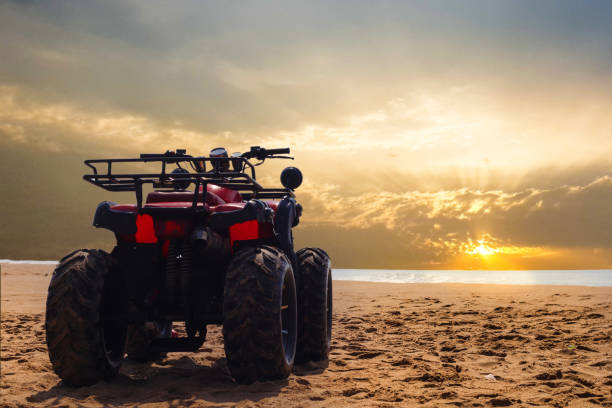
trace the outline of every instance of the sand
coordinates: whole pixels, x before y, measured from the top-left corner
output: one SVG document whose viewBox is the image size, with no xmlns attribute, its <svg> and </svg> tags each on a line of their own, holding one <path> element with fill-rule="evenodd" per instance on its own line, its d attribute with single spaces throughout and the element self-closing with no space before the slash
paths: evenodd
<svg viewBox="0 0 612 408">
<path fill-rule="evenodd" d="M 298 366 L 287 380 L 244 385 L 233 383 L 226 366 L 220 327 L 211 327 L 207 341 L 197 353 L 170 353 L 164 361 L 151 364 L 126 362 L 117 378 L 88 387 L 72 388 L 65 386 L 52 371 L 45 344 L 44 315 L 46 292 L 52 266 L 3 264 L 1 279 L 1 359 L 0 405 L 10 407 L 71 406 L 192 406 L 302 406 L 306 407 L 383 406 L 479 407 L 500 406 L 522 406 L 589 407 L 612 406 L 612 287 L 516 286 L 461 284 L 396 284 L 335 281 L 333 349 L 329 361 Z"/>
</svg>

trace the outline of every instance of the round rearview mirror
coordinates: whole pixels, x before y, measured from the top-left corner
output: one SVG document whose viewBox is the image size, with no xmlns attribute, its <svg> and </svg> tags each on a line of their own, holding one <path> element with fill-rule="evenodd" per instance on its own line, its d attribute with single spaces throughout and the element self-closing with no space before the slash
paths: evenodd
<svg viewBox="0 0 612 408">
<path fill-rule="evenodd" d="M 282 172 L 280 177 L 282 185 L 286 188 L 294 190 L 301 185 L 303 178 L 301 171 L 295 167 L 286 167 Z"/>
</svg>

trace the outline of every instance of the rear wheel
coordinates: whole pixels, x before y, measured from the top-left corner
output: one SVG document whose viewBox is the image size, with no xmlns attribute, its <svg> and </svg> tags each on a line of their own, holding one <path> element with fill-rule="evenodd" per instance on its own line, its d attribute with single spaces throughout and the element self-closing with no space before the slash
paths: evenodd
<svg viewBox="0 0 612 408">
<path fill-rule="evenodd" d="M 102 379 L 109 379 L 116 375 L 122 362 L 125 349 L 126 325 L 116 320 L 107 319 L 106 317 L 117 312 L 117 304 L 113 301 L 112 268 L 112 256 L 102 250 L 77 250 L 62 259 L 54 271 L 49 287 L 46 311 L 46 336 L 50 359 L 55 372 L 68 384 L 74 386 L 90 385 Z"/>
<path fill-rule="evenodd" d="M 326 252 L 318 248 L 303 248 L 296 253 L 300 277 L 300 284 L 298 289 L 299 309 L 299 320 L 296 362 L 301 363 L 309 361 L 318 361 L 327 359 L 330 351 L 332 327 L 332 278 L 331 261 Z"/>
<path fill-rule="evenodd" d="M 233 377 L 240 383 L 251 383 L 258 380 L 267 380 L 285 378 L 289 375 L 293 367 L 296 349 L 297 331 L 297 310 L 296 287 L 291 264 L 283 252 L 273 247 L 261 246 L 242 250 L 234 256 L 227 270 L 224 292 L 224 303 L 223 308 L 224 318 L 223 333 L 228 366 Z"/>
</svg>

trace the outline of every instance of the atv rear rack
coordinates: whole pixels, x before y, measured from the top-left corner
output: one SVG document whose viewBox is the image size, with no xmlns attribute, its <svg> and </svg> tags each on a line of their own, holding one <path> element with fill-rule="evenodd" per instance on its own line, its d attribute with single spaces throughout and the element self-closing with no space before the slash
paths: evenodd
<svg viewBox="0 0 612 408">
<path fill-rule="evenodd" d="M 142 207 L 142 189 L 144 184 L 150 184 L 155 188 L 160 188 L 173 191 L 173 183 L 179 183 L 187 185 L 195 184 L 195 192 L 199 191 L 201 186 L 205 192 L 207 184 L 213 184 L 240 192 L 246 200 L 253 198 L 260 199 L 281 199 L 287 196 L 294 197 L 293 191 L 286 188 L 263 188 L 255 179 L 255 168 L 246 158 L 231 158 L 233 163 L 238 162 L 237 166 L 245 171 L 221 171 L 174 173 L 166 172 L 167 164 L 177 164 L 177 168 L 181 168 L 180 163 L 189 164 L 193 169 L 204 168 L 207 161 L 213 164 L 224 159 L 206 157 L 172 156 L 148 156 L 143 158 L 113 159 L 95 159 L 85 160 L 84 164 L 92 169 L 93 174 L 84 174 L 83 179 L 108 191 L 123 192 L 135 192 L 139 211 Z M 159 162 L 162 170 L 158 173 L 112 173 L 113 164 L 120 163 L 144 163 Z M 198 209 L 199 194 L 194 194 L 192 209 Z M 106 172 L 98 171 L 98 166 L 106 165 Z M 247 167 L 252 175 L 246 173 Z M 201 200 L 205 200 L 204 195 Z"/>
</svg>

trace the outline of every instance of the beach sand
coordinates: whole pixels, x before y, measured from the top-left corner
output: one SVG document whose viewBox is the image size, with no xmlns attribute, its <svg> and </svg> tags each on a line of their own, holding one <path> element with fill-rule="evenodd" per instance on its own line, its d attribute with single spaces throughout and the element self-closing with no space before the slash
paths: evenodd
<svg viewBox="0 0 612 408">
<path fill-rule="evenodd" d="M 287 380 L 241 385 L 233 383 L 226 366 L 220 327 L 211 326 L 207 340 L 198 353 L 171 353 L 163 360 L 154 364 L 125 363 L 117 379 L 87 387 L 71 388 L 63 385 L 51 368 L 45 343 L 44 320 L 46 292 L 53 266 L 2 264 L 1 299 L 0 406 L 14 407 L 65 406 L 141 406 L 146 407 L 169 406 L 303 406 L 307 407 L 382 406 L 480 407 L 499 406 L 612 407 L 612 287 L 518 286 L 459 284 L 400 284 L 335 281 L 333 347 L 329 361 L 298 366 Z"/>
</svg>

